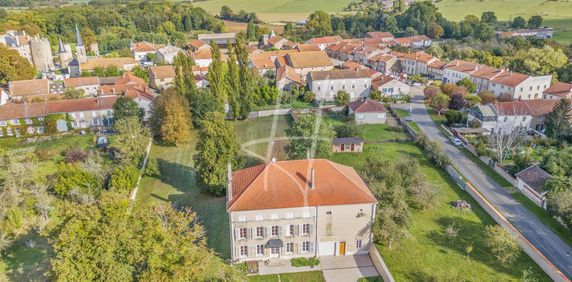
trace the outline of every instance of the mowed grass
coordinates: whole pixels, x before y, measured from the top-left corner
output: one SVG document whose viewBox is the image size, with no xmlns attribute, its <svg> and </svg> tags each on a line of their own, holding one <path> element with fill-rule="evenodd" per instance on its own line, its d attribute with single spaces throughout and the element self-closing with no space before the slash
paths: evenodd
<svg viewBox="0 0 572 282">
<path fill-rule="evenodd" d="M 457 21 L 462 19 L 467 15 L 472 14 L 480 17 L 483 11 L 494 11 L 499 20 L 506 21 L 513 19 L 518 16 L 522 16 L 526 19 L 533 15 L 541 15 L 544 19 L 543 25 L 554 27 L 556 31 L 553 38 L 564 44 L 572 44 L 572 2 L 568 1 L 524 0 L 442 0 L 436 4 L 442 14 L 448 19 Z"/>
<path fill-rule="evenodd" d="M 240 31 L 246 32 L 247 30 L 247 23 L 239 22 L 235 22 L 231 21 L 223 20 L 224 23 L 226 28 L 226 32 L 242 32 Z M 268 29 L 269 31 L 273 30 L 276 34 L 282 34 L 284 30 L 284 25 L 266 24 L 259 24 L 260 27 Z"/>
<path fill-rule="evenodd" d="M 198 1 L 193 3 L 194 6 L 201 7 L 211 14 L 218 14 L 223 5 L 228 5 L 236 14 L 240 9 L 250 12 L 255 12 L 262 21 L 270 23 L 277 22 L 293 22 L 308 18 L 307 16 L 317 10 L 322 10 L 331 13 L 342 11 L 352 0 L 314 0 L 310 1 L 292 0 L 277 1 L 263 0 L 207 0 L 205 1 Z"/>
<path fill-rule="evenodd" d="M 239 143 L 244 149 L 242 152 L 246 158 L 247 164 L 254 164 L 263 161 L 260 157 L 264 158 L 266 160 L 270 160 L 274 157 L 280 160 L 285 160 L 287 157 L 284 151 L 284 147 L 289 143 L 286 139 L 286 129 L 290 126 L 291 118 L 289 115 L 283 115 L 279 116 L 273 116 L 250 119 L 234 122 L 235 127 Z M 272 141 L 270 139 L 273 128 L 274 127 L 276 140 Z M 268 155 L 268 147 L 272 142 L 274 142 L 272 151 Z M 257 157 L 247 153 L 246 150 L 256 153 Z"/>
<path fill-rule="evenodd" d="M 389 130 L 390 126 L 386 124 L 371 124 L 369 125 L 364 125 L 360 126 L 361 130 L 362 136 L 366 143 L 376 143 L 385 142 L 391 140 L 406 140 L 409 138 L 405 131 Z M 398 127 L 399 130 L 403 127 Z"/>
<path fill-rule="evenodd" d="M 228 216 L 226 212 L 224 197 L 215 197 L 204 192 L 196 185 L 196 172 L 194 168 L 195 142 L 177 147 L 154 144 L 149 155 L 157 159 L 162 173 L 161 178 L 146 177 L 142 179 L 136 200 L 136 207 L 143 207 L 158 204 L 172 203 L 180 207 L 190 207 L 196 214 L 201 224 L 205 226 L 208 246 L 214 250 L 223 258 L 230 258 L 230 238 Z M 237 132 L 240 144 L 253 140 L 268 138 L 273 121 L 272 117 L 233 122 Z M 277 123 L 277 136 L 286 136 L 284 131 L 287 126 L 287 117 L 280 116 Z M 257 152 L 265 154 L 268 142 L 256 146 Z M 256 160 L 247 159 L 247 165 L 255 164 Z"/>
<path fill-rule="evenodd" d="M 406 158 L 414 158 L 419 160 L 423 172 L 429 181 L 438 188 L 440 192 L 435 204 L 435 208 L 427 211 L 412 211 L 412 225 L 409 231 L 409 235 L 390 249 L 384 246 L 377 246 L 396 281 L 515 281 L 519 280 L 524 270 L 530 269 L 539 281 L 551 281 L 534 262 L 523 253 L 515 264 L 511 266 L 502 266 L 491 255 L 486 245 L 485 238 L 485 227 L 496 223 L 478 205 L 470 196 L 455 185 L 445 171 L 437 169 L 429 163 L 416 145 L 410 142 L 404 143 L 387 142 L 379 144 L 366 144 L 364 152 L 360 154 L 336 154 L 331 159 L 342 164 L 354 167 L 358 171 L 362 169 L 368 156 L 373 156 L 392 161 L 396 161 Z M 473 207 L 471 212 L 465 212 L 459 211 L 452 207 L 450 203 L 461 199 L 468 201 Z M 456 239 L 452 240 L 448 239 L 444 236 L 444 230 L 450 224 L 455 224 L 460 230 Z M 469 244 L 473 244 L 473 250 L 469 259 L 463 250 Z"/>
<path fill-rule="evenodd" d="M 308 272 L 290 273 L 281 274 L 267 275 L 249 276 L 249 281 L 252 282 L 297 282 L 301 281 L 306 282 L 323 282 L 324 280 L 323 275 L 321 271 L 312 271 Z"/>
</svg>

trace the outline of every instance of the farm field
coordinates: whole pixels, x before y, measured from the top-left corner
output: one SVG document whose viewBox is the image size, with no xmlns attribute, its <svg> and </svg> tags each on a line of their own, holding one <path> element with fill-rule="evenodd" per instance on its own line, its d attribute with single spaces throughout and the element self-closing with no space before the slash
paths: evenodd
<svg viewBox="0 0 572 282">
<path fill-rule="evenodd" d="M 279 1 L 261 0 L 206 0 L 193 3 L 195 6 L 203 8 L 211 14 L 218 14 L 223 5 L 228 5 L 235 13 L 242 9 L 248 12 L 255 12 L 262 21 L 270 23 L 279 22 L 293 22 L 305 19 L 308 15 L 317 10 L 321 10 L 332 13 L 339 12 L 353 0 L 314 0 L 310 1 L 292 0 Z"/>
<path fill-rule="evenodd" d="M 568 0 L 551 1 L 539 0 L 443 0 L 437 3 L 440 12 L 448 19 L 459 21 L 469 14 L 480 16 L 483 11 L 494 11 L 499 20 L 505 21 L 520 16 L 527 18 L 533 15 L 541 15 L 544 19 L 544 25 L 554 27 L 557 31 L 555 34 L 555 39 L 562 43 L 568 44 L 572 43 L 572 2 Z"/>
</svg>

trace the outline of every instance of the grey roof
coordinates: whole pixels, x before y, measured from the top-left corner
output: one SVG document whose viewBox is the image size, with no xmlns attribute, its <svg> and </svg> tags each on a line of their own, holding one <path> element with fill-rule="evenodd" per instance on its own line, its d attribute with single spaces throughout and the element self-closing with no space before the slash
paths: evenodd
<svg viewBox="0 0 572 282">
<path fill-rule="evenodd" d="M 75 66 L 79 67 L 80 66 L 79 61 L 75 58 L 73 58 L 68 64 L 68 66 Z"/>
<path fill-rule="evenodd" d="M 83 42 L 80 34 L 79 29 L 76 23 L 75 27 L 76 31 L 76 40 L 77 46 L 83 46 Z"/>
<path fill-rule="evenodd" d="M 360 137 L 347 137 L 343 138 L 335 138 L 332 140 L 332 144 L 359 144 L 363 143 L 363 139 Z"/>
<path fill-rule="evenodd" d="M 59 46 L 58 53 L 65 53 L 66 51 L 62 41 L 60 37 L 59 40 Z"/>
<path fill-rule="evenodd" d="M 548 173 L 536 165 L 532 165 L 526 169 L 516 174 L 515 176 L 520 179 L 525 183 L 531 188 L 537 192 L 541 194 L 545 192 L 544 185 L 552 176 Z"/>
<path fill-rule="evenodd" d="M 283 246 L 283 241 L 280 239 L 270 239 L 267 243 L 267 247 L 270 248 L 284 247 Z"/>
</svg>

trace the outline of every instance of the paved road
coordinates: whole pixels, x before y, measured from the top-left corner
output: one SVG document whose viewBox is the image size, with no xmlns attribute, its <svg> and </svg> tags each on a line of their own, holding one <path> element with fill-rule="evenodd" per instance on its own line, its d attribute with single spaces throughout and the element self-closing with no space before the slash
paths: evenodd
<svg viewBox="0 0 572 282">
<path fill-rule="evenodd" d="M 570 279 L 572 279 L 572 248 L 562 240 L 539 220 L 539 219 L 518 202 L 514 200 L 508 191 L 502 187 L 489 177 L 472 161 L 464 155 L 465 154 L 451 144 L 441 133 L 439 129 L 431 119 L 427 112 L 423 103 L 423 95 L 420 87 L 412 88 L 413 102 L 409 105 L 402 105 L 402 109 L 412 110 L 416 122 L 419 126 L 422 132 L 431 140 L 435 140 L 443 143 L 445 152 L 449 155 L 454 164 L 468 181 L 496 208 L 500 211 L 507 220 L 515 227 L 549 260 L 563 273 Z"/>
</svg>

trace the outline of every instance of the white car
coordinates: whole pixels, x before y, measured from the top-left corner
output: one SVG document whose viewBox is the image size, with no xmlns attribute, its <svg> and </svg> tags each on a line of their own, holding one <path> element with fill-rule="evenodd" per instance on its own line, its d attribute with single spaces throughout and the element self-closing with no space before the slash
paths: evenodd
<svg viewBox="0 0 572 282">
<path fill-rule="evenodd" d="M 463 144 L 461 140 L 459 138 L 455 137 L 451 137 L 451 139 L 450 139 L 453 145 L 458 146 L 462 146 Z"/>
</svg>

